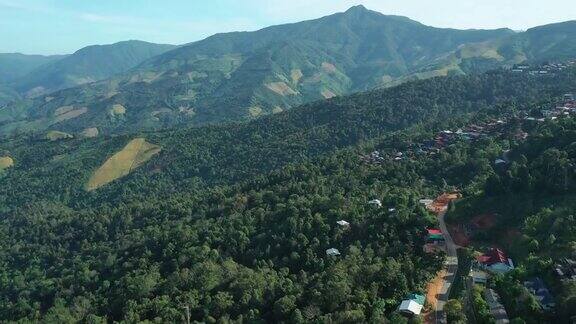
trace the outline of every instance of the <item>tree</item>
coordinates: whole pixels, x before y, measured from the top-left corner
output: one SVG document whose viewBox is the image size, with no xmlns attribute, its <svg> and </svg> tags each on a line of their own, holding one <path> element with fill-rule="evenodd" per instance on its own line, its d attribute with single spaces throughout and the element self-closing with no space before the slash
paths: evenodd
<svg viewBox="0 0 576 324">
<path fill-rule="evenodd" d="M 462 305 L 460 301 L 455 299 L 450 299 L 445 305 L 445 312 L 449 323 L 466 323 L 466 317 Z"/>
</svg>

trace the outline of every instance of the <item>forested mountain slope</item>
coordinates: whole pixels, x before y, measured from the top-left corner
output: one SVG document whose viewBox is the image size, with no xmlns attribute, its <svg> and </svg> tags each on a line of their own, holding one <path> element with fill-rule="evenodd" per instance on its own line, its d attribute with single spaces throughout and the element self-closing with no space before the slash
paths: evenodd
<svg viewBox="0 0 576 324">
<path fill-rule="evenodd" d="M 502 150 L 490 137 L 470 145 L 466 141 L 447 148 L 438 154 L 376 165 L 363 164 L 358 156 L 375 149 L 392 154 L 431 138 L 439 130 L 514 112 L 529 111 L 551 103 L 576 86 L 576 75 L 573 70 L 545 77 L 501 71 L 479 76 L 438 78 L 316 103 L 248 123 L 107 137 L 46 141 L 33 136 L 2 141 L 0 154 L 13 157 L 14 166 L 1 171 L 0 274 L 0 320 L 26 320 L 50 322 L 120 320 L 131 321 L 154 320 L 173 322 L 182 320 L 182 307 L 189 306 L 193 321 L 235 320 L 277 322 L 337 321 L 342 322 L 383 321 L 392 318 L 400 300 L 412 292 L 424 292 L 425 284 L 439 268 L 443 257 L 422 253 L 425 228 L 436 223 L 417 201 L 452 185 L 476 192 L 495 172 L 490 163 Z M 85 192 L 85 185 L 92 173 L 136 136 L 162 148 L 160 152 L 132 173 L 95 191 Z M 366 203 L 375 197 L 382 200 L 383 208 L 373 208 Z M 334 258 L 325 256 L 328 248 L 338 248 L 342 255 Z M 352 225 L 341 229 L 335 221 L 345 219 Z"/>
<path fill-rule="evenodd" d="M 0 120 L 11 123 L 1 129 L 4 133 L 13 131 L 50 128 L 67 131 L 75 131 L 82 127 L 97 127 L 106 133 L 165 127 L 180 124 L 201 124 L 248 120 L 263 115 L 282 111 L 303 103 L 372 88 L 419 70 L 432 61 L 450 54 L 465 44 L 488 41 L 512 34 L 511 30 L 456 30 L 429 27 L 404 17 L 386 16 L 360 6 L 341 13 L 310 21 L 266 28 L 255 32 L 218 34 L 201 41 L 192 43 L 151 59 L 129 73 L 106 81 L 60 92 L 15 105 Z M 78 118 L 53 122 L 54 111 L 62 106 L 86 107 L 88 111 Z M 125 113 L 121 114 L 110 113 L 114 105 L 123 105 Z"/>
<path fill-rule="evenodd" d="M 17 53 L 0 53 L 0 107 L 2 107 L 6 104 L 20 99 L 19 93 L 8 84 L 24 76 L 42 65 L 62 59 L 65 56 L 56 55 L 52 56 L 32 55 L 28 55 Z"/>
<path fill-rule="evenodd" d="M 66 56 L 60 55 L 45 56 L 41 55 L 29 55 L 17 53 L 0 53 L 0 83 L 10 83 L 22 77 L 41 66 L 64 58 Z"/>
<path fill-rule="evenodd" d="M 238 124 L 146 133 L 108 138 L 81 139 L 47 142 L 40 136 L 27 136 L 6 141 L 1 148 L 21 162 L 2 180 L 9 185 L 1 187 L 2 197 L 16 206 L 37 200 L 36 195 L 58 197 L 67 201 L 72 197 L 99 195 L 85 193 L 84 186 L 91 174 L 111 156 L 135 137 L 144 137 L 149 142 L 162 148 L 160 155 L 135 173 L 140 176 L 119 185 L 113 184 L 102 189 L 111 197 L 120 197 L 124 191 L 133 195 L 142 190 L 157 193 L 179 191 L 183 185 L 201 183 L 232 183 L 282 166 L 286 164 L 329 152 L 335 149 L 361 143 L 392 131 L 420 124 L 436 123 L 446 118 L 480 110 L 512 100 L 517 105 L 557 96 L 574 86 L 573 75 L 569 73 L 544 78 L 498 72 L 479 76 L 440 78 L 406 84 L 393 89 L 381 90 L 309 104 L 288 113 L 274 115 L 246 124 Z"/>
<path fill-rule="evenodd" d="M 572 49 L 576 41 L 571 22 L 539 27 L 518 34 L 508 29 L 490 30 L 460 30 L 429 27 L 404 17 L 388 16 L 358 6 L 344 12 L 314 20 L 266 28 L 258 31 L 218 34 L 201 41 L 188 44 L 154 57 L 125 74 L 100 82 L 58 92 L 32 100 L 15 103 L 0 115 L 0 132 L 4 134 L 49 129 L 70 132 L 80 132 L 84 129 L 97 127 L 101 133 L 122 133 L 145 129 L 157 129 L 179 125 L 199 125 L 248 120 L 268 114 L 277 113 L 304 103 L 379 87 L 386 87 L 416 79 L 481 72 L 518 63 L 573 58 Z M 39 70 L 37 79 L 52 79 L 54 70 L 60 75 L 71 75 L 78 68 L 84 73 L 85 64 L 81 62 L 71 71 L 54 67 Z M 70 106 L 87 111 L 73 118 L 61 120 L 55 115 L 56 109 Z M 70 81 L 101 79 L 106 74 L 99 70 L 83 77 L 73 76 L 60 80 L 70 86 Z M 26 81 L 23 90 L 34 84 Z"/>
<path fill-rule="evenodd" d="M 38 67 L 21 76 L 12 85 L 18 92 L 30 96 L 34 96 L 101 80 L 109 78 L 117 74 L 128 71 L 146 60 L 175 48 L 174 45 L 155 44 L 141 41 L 126 41 L 108 45 L 98 45 L 85 47 L 63 58 Z"/>
</svg>

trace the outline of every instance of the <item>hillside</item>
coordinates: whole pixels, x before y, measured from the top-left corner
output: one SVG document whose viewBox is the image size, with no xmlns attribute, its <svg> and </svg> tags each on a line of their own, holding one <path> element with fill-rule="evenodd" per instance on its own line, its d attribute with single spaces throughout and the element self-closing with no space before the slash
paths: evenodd
<svg viewBox="0 0 576 324">
<path fill-rule="evenodd" d="M 463 45 L 455 52 L 445 57 L 437 59 L 421 71 L 414 73 L 392 83 L 430 76 L 448 70 L 458 74 L 480 72 L 504 66 L 512 66 L 518 64 L 524 64 L 548 62 L 556 62 L 575 59 L 574 51 L 576 44 L 576 20 L 566 22 L 535 27 L 523 32 L 511 34 L 507 36 L 489 41 Z"/>
<path fill-rule="evenodd" d="M 411 80 L 442 76 L 478 73 L 491 69 L 523 62 L 537 62 L 570 58 L 576 37 L 573 32 L 573 21 L 534 28 L 522 33 L 515 33 L 507 29 L 493 30 L 458 30 L 429 27 L 404 17 L 384 15 L 359 6 L 345 12 L 305 22 L 270 27 L 254 32 L 243 32 L 220 34 L 175 49 L 154 57 L 126 73 L 101 82 L 53 93 L 48 96 L 14 104 L 0 115 L 1 133 L 6 134 L 31 130 L 52 128 L 69 132 L 79 132 L 87 128 L 98 128 L 102 134 L 121 133 L 144 129 L 157 129 L 185 125 L 200 125 L 251 120 L 269 114 L 278 113 L 300 104 L 378 87 L 387 87 Z M 56 123 L 50 121 L 55 109 L 71 105 L 88 108 L 88 112 L 81 117 Z M 122 105 L 126 111 L 120 118 L 110 113 L 115 105 Z"/>
<path fill-rule="evenodd" d="M 10 83 L 24 76 L 43 65 L 57 61 L 65 57 L 61 55 L 46 56 L 38 55 L 28 55 L 17 53 L 0 53 L 0 83 Z"/>
<path fill-rule="evenodd" d="M 575 315 L 576 288 L 565 260 L 571 260 L 576 257 L 574 213 L 576 209 L 574 192 L 576 185 L 575 159 L 576 127 L 575 119 L 572 117 L 553 121 L 531 122 L 521 125 L 529 137 L 524 142 L 498 143 L 502 151 L 508 150 L 507 156 L 509 161 L 500 165 L 494 165 L 493 170 L 485 180 L 468 187 L 466 198 L 455 205 L 450 215 L 453 230 L 457 233 L 461 245 L 471 252 L 485 250 L 487 246 L 496 246 L 503 250 L 516 263 L 516 269 L 493 279 L 492 286 L 500 295 L 510 318 L 518 317 L 525 319 L 527 323 L 550 323 L 560 319 L 564 322 Z M 524 282 L 538 277 L 545 282 L 556 305 L 553 310 L 542 309 L 539 301 L 526 290 Z M 477 225 L 479 219 L 488 219 L 485 225 Z"/>
<path fill-rule="evenodd" d="M 6 85 L 0 84 L 0 107 L 3 107 L 2 108 L 9 103 L 20 99 L 20 97 L 18 93 Z"/>
<path fill-rule="evenodd" d="M 402 298 L 411 292 L 423 293 L 426 285 L 440 267 L 443 256 L 423 253 L 424 230 L 438 223 L 417 201 L 425 197 L 431 197 L 453 186 L 461 188 L 466 196 L 480 195 L 491 186 L 498 169 L 491 163 L 505 149 L 514 148 L 513 157 L 530 147 L 536 156 L 555 140 L 565 147 L 576 129 L 571 117 L 558 123 L 550 121 L 538 128 L 522 127 L 534 140 L 524 144 L 516 139 L 517 127 L 514 116 L 537 113 L 543 106 L 552 105 L 570 89 L 576 89 L 576 74 L 574 70 L 546 77 L 500 71 L 478 76 L 440 78 L 408 83 L 398 87 L 319 102 L 247 123 L 87 139 L 76 138 L 50 142 L 29 135 L 1 142 L 0 153 L 12 157 L 16 163 L 1 175 L 3 184 L 0 188 L 0 233 L 11 233 L 0 237 L 0 270 L 9 280 L 0 280 L 0 319 L 10 321 L 134 321 L 153 320 L 177 322 L 182 319 L 182 306 L 189 306 L 193 321 L 241 320 L 306 322 L 317 321 L 354 322 L 400 320 L 394 312 Z M 126 176 L 87 193 L 85 186 L 94 173 L 134 138 L 142 138 L 163 150 Z M 505 120 L 506 131 L 473 142 L 462 140 L 440 148 L 437 154 L 418 154 L 416 148 L 434 139 L 438 131 L 499 119 Z M 377 149 L 386 161 L 373 164 L 360 158 Z M 366 204 L 370 199 L 380 199 L 384 207 L 379 209 Z M 342 254 L 334 258 L 325 255 L 328 248 L 337 248 Z M 351 226 L 343 229 L 335 222 L 346 219 Z M 399 152 L 406 153 L 400 161 L 391 158 Z M 535 174 L 534 184 L 548 180 Z"/>
<path fill-rule="evenodd" d="M 0 108 L 11 102 L 19 100 L 20 96 L 16 90 L 9 84 L 24 76 L 43 65 L 62 59 L 65 56 L 53 55 L 55 56 L 28 55 L 17 53 L 0 53 Z"/>
<path fill-rule="evenodd" d="M 160 194 L 165 189 L 171 192 L 177 190 L 173 182 L 184 185 L 198 181 L 213 184 L 241 181 L 261 173 L 276 169 L 286 164 L 327 153 L 334 149 L 354 145 L 389 132 L 479 110 L 513 98 L 517 100 L 530 101 L 540 100 L 569 91 L 573 83 L 569 74 L 543 78 L 499 72 L 475 77 L 455 77 L 415 82 L 391 89 L 381 90 L 309 104 L 293 111 L 265 117 L 247 124 L 236 124 L 146 133 L 142 134 L 150 143 L 161 146 L 164 152 L 147 168 L 147 172 L 165 170 L 157 175 L 162 178 L 158 188 L 151 186 L 148 190 Z M 5 142 L 4 149 L 21 151 L 22 156 L 18 160 L 31 162 L 3 180 L 11 185 L 0 188 L 1 196 L 15 203 L 28 203 L 36 199 L 23 193 L 59 196 L 60 188 L 67 187 L 73 189 L 69 194 L 83 196 L 83 189 L 88 180 L 91 167 L 95 169 L 114 153 L 121 150 L 134 136 L 103 137 L 90 140 L 79 140 L 57 142 L 45 149 L 46 143 L 38 140 L 44 138 L 43 134 L 27 136 Z M 72 170 L 63 174 L 55 173 L 51 181 L 36 182 L 39 175 L 51 172 L 53 168 Z M 120 196 L 125 183 L 105 190 L 121 190 L 115 194 Z M 54 163 L 49 163 L 56 155 L 61 157 Z M 31 178 L 31 182 L 22 181 L 22 176 Z M 161 187 L 168 183 L 173 184 L 165 188 Z"/>
<path fill-rule="evenodd" d="M 89 46 L 81 49 L 74 53 L 63 58 L 29 71 L 14 82 L 13 87 L 19 92 L 28 96 L 36 96 L 62 89 L 106 79 L 120 73 L 125 72 L 150 58 L 175 48 L 175 46 L 149 43 L 140 41 L 126 41 L 108 45 Z"/>
<path fill-rule="evenodd" d="M 345 12 L 305 22 L 271 27 L 254 32 L 220 34 L 178 48 L 153 58 L 128 73 L 96 84 L 63 91 L 15 105 L 0 120 L 10 124 L 0 130 L 4 133 L 23 130 L 52 127 L 74 132 L 81 128 L 98 127 L 104 133 L 117 133 L 143 129 L 156 129 L 178 125 L 197 125 L 250 120 L 267 114 L 276 113 L 304 103 L 373 88 L 420 70 L 436 59 L 449 55 L 465 44 L 488 41 L 510 35 L 511 30 L 460 30 L 433 28 L 403 17 L 387 16 L 359 6 Z M 39 120 L 51 117 L 55 109 L 72 104 L 88 108 L 89 112 L 80 118 L 52 125 Z M 110 118 L 109 110 L 116 104 L 124 105 L 127 112 L 123 118 Z"/>
</svg>

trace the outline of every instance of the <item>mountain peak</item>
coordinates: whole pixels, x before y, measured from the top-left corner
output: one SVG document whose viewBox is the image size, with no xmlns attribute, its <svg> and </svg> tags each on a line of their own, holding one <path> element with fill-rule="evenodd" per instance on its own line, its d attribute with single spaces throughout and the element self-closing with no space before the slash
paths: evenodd
<svg viewBox="0 0 576 324">
<path fill-rule="evenodd" d="M 369 11 L 365 6 L 361 5 L 357 5 L 350 8 L 345 12 L 347 13 L 360 12 L 364 12 Z"/>
</svg>

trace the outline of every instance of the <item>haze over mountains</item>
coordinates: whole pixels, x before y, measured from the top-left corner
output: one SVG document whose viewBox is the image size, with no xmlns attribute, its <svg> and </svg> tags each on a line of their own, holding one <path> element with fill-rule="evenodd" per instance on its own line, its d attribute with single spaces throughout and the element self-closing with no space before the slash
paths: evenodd
<svg viewBox="0 0 576 324">
<path fill-rule="evenodd" d="M 135 67 L 147 59 L 165 52 L 177 46 L 156 44 L 139 41 L 126 41 L 108 45 L 99 45 L 85 47 L 70 55 L 58 55 L 50 56 L 15 54 L 0 54 L 0 82 L 24 97 L 34 97 L 59 90 L 105 79 Z"/>
<path fill-rule="evenodd" d="M 0 134 L 26 131 L 52 129 L 75 133 L 95 127 L 105 134 L 143 129 L 156 129 L 178 125 L 198 125 L 247 120 L 268 114 L 280 112 L 304 103 L 379 87 L 386 87 L 413 79 L 480 72 L 517 63 L 567 58 L 576 46 L 576 21 L 543 26 L 519 34 L 508 29 L 488 30 L 458 30 L 429 27 L 404 17 L 388 16 L 357 6 L 345 12 L 305 22 L 271 27 L 257 31 L 220 34 L 170 50 L 170 46 L 130 42 L 101 47 L 89 47 L 61 60 L 43 66 L 4 90 L 4 98 L 14 98 L 17 93 L 30 99 L 16 101 L 0 111 Z M 93 81 L 99 81 L 72 88 L 68 87 Z"/>
</svg>

